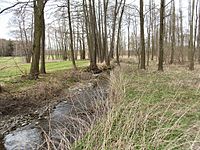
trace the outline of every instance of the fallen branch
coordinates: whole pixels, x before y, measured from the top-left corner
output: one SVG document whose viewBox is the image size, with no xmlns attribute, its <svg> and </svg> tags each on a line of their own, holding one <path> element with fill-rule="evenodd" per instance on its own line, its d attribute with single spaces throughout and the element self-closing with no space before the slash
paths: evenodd
<svg viewBox="0 0 200 150">
<path fill-rule="evenodd" d="M 9 67 L 5 66 L 1 68 L 0 69 L 0 70 L 7 69 Z"/>
</svg>

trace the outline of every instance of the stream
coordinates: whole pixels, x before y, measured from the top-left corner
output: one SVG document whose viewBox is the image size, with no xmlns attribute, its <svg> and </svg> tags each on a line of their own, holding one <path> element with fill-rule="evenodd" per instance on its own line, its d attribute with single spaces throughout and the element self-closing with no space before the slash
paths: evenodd
<svg viewBox="0 0 200 150">
<path fill-rule="evenodd" d="M 96 109 L 101 109 L 101 106 L 105 105 L 108 94 L 108 85 L 107 81 L 96 82 L 98 83 L 88 83 L 81 87 L 72 89 L 69 90 L 71 96 L 64 98 L 57 104 L 56 104 L 52 110 L 49 110 L 48 118 L 43 118 L 23 127 L 19 128 L 11 132 L 2 138 L 3 142 L 0 141 L 0 149 L 4 149 L 9 150 L 23 150 L 40 149 L 43 147 L 47 147 L 49 140 L 53 141 L 52 144 L 54 148 L 61 149 L 63 145 L 66 145 L 66 143 L 72 143 L 79 138 L 84 135 L 86 131 L 91 125 L 94 120 L 101 115 L 102 115 L 101 111 Z"/>
</svg>

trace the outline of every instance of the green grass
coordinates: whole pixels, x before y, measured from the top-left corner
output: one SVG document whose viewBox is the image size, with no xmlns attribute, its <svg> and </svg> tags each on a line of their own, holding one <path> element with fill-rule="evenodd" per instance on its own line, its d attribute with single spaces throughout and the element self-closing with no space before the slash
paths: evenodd
<svg viewBox="0 0 200 150">
<path fill-rule="evenodd" d="M 23 74 L 28 74 L 30 69 L 30 64 L 23 63 L 22 58 L 18 57 L 13 58 L 11 57 L 0 57 L 0 82 L 5 82 L 10 80 L 14 78 Z M 57 71 L 70 69 L 72 68 L 72 64 L 71 61 L 60 61 L 58 62 L 47 62 L 46 65 L 46 71 L 49 72 L 53 72 Z M 78 60 L 80 61 L 76 61 L 77 66 L 79 67 L 83 67 L 88 65 L 90 63 L 86 60 Z"/>
<path fill-rule="evenodd" d="M 148 71 L 136 71 L 135 67 L 131 66 L 123 68 L 123 65 L 122 68 L 115 71 L 111 77 L 111 81 L 112 101 L 110 101 L 110 108 L 104 118 L 100 119 L 98 123 L 92 127 L 90 131 L 80 140 L 74 144 L 72 149 L 80 150 L 83 149 L 93 150 L 91 149 L 113 150 L 130 149 L 166 150 L 173 149 L 171 150 L 184 149 L 196 149 L 200 147 L 200 92 L 199 87 L 200 83 L 199 76 L 199 68 L 194 72 L 189 72 L 184 68 L 175 67 L 173 66 L 169 68 L 163 73 Z"/>
</svg>

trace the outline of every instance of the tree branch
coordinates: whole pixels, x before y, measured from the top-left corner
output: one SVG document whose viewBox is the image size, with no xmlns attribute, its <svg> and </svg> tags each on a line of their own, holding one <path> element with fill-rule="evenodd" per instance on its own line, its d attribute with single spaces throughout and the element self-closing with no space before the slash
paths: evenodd
<svg viewBox="0 0 200 150">
<path fill-rule="evenodd" d="M 1 14 L 8 10 L 13 8 L 21 4 L 28 4 L 30 1 L 26 2 L 18 2 L 14 4 L 13 5 L 8 7 L 1 10 L 0 13 Z"/>
</svg>

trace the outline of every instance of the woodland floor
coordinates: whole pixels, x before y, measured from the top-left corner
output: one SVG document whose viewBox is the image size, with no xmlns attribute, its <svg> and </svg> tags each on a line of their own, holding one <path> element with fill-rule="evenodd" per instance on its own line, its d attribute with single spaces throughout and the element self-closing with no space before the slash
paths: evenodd
<svg viewBox="0 0 200 150">
<path fill-rule="evenodd" d="M 95 81 L 95 77 L 92 73 L 86 72 L 82 69 L 76 71 L 71 70 L 63 71 L 59 71 L 39 77 L 41 78 L 37 81 L 30 81 L 34 83 L 25 83 L 30 82 L 24 79 L 17 80 L 16 84 L 20 84 L 12 87 L 11 83 L 5 84 L 3 88 L 3 93 L 0 93 L 0 139 L 6 134 L 13 130 L 17 129 L 16 128 L 24 126 L 28 124 L 33 120 L 40 118 L 40 115 L 48 112 L 49 109 L 58 103 L 64 98 L 68 96 L 68 89 L 75 87 L 77 88 L 83 84 Z M 20 85 L 24 85 L 23 88 L 19 88 Z"/>
<path fill-rule="evenodd" d="M 145 149 L 176 150 L 178 149 L 183 150 L 189 150 L 187 149 L 195 150 L 200 149 L 200 71 L 200 65 L 195 64 L 195 71 L 189 71 L 187 64 L 183 65 L 164 65 L 164 72 L 158 72 L 156 63 L 150 65 L 147 70 L 138 70 L 137 65 L 133 65 L 130 60 L 125 64 L 121 63 L 121 68 L 116 69 L 113 74 L 111 72 L 111 87 L 112 93 L 110 102 L 111 106 L 106 116 L 101 119 L 97 125 L 93 127 L 83 139 L 74 144 L 74 149 L 80 150 L 81 149 L 114 149 L 118 150 L 123 149 Z"/>
<path fill-rule="evenodd" d="M 64 96 L 63 89 L 67 89 L 75 84 L 83 82 L 92 78 L 92 74 L 83 71 L 83 69 L 79 69 L 78 71 L 74 71 L 70 70 L 72 67 L 71 61 L 53 61 L 51 60 L 46 63 L 46 69 L 48 73 L 45 75 L 40 75 L 38 80 L 26 80 L 27 72 L 30 68 L 30 64 L 24 63 L 21 57 L 0 57 L 0 83 L 4 91 L 0 95 L 0 139 L 1 135 L 22 125 L 25 125 L 33 119 L 35 114 L 37 115 L 37 111 L 46 107 L 59 100 L 58 96 Z M 88 65 L 88 61 L 86 60 L 84 61 L 77 61 L 77 67 L 84 67 Z"/>
<path fill-rule="evenodd" d="M 137 69 L 137 65 L 133 64 L 131 60 L 125 60 L 121 67 L 124 67 L 123 71 L 124 75 L 120 76 L 120 72 L 115 72 L 117 83 L 115 89 L 120 83 L 122 89 L 124 88 L 125 95 L 123 98 L 128 101 L 123 101 L 123 105 L 119 106 L 129 105 L 122 109 L 129 109 L 128 107 L 132 105 L 133 100 L 141 100 L 143 106 L 153 112 L 147 112 L 140 110 L 141 114 L 135 114 L 138 115 L 142 115 L 147 113 L 156 113 L 151 117 L 159 118 L 160 113 L 164 111 L 168 113 L 168 104 L 172 105 L 174 107 L 170 107 L 170 111 L 168 115 L 170 114 L 176 118 L 181 116 L 180 120 L 189 126 L 195 125 L 191 128 L 193 136 L 196 136 L 196 129 L 200 128 L 198 124 L 200 120 L 199 106 L 200 102 L 200 65 L 196 64 L 194 72 L 188 71 L 188 67 L 185 65 L 169 65 L 164 66 L 165 72 L 157 72 L 157 66 L 153 64 L 145 71 Z M 41 113 L 45 113 L 50 107 L 62 100 L 62 98 L 67 96 L 67 90 L 71 87 L 78 87 L 82 82 L 83 84 L 95 79 L 92 73 L 84 72 L 83 70 L 75 71 L 70 70 L 66 71 L 57 71 L 45 76 L 41 76 L 37 83 L 30 83 L 25 79 L 17 78 L 13 84 L 8 83 L 8 86 L 4 85 L 4 92 L 0 94 L 0 143 L 3 135 L 19 127 L 26 125 L 36 118 L 39 118 Z M 87 145 L 88 147 L 95 148 L 94 145 L 99 138 L 105 137 L 104 133 L 101 129 L 106 130 L 106 118 L 103 118 L 102 122 L 104 126 L 102 128 L 100 122 L 100 130 L 98 130 L 98 126 L 93 130 L 92 128 L 90 139 L 90 143 L 84 140 L 79 142 L 75 147 L 79 148 Z M 107 143 L 108 149 L 112 148 L 118 149 L 123 148 L 116 144 L 126 144 L 124 143 L 115 143 L 118 142 L 114 137 L 118 137 L 118 131 L 116 130 L 118 126 L 115 125 L 115 128 L 109 136 L 115 142 Z M 175 137 L 179 137 L 182 132 L 181 131 L 187 130 L 187 126 L 184 130 L 179 131 L 179 127 L 177 127 L 177 131 L 170 136 Z M 100 141 L 96 148 L 102 146 Z M 156 112 L 158 107 L 163 111 Z M 110 139 L 103 139 L 109 141 L 102 141 L 105 142 L 110 142 Z M 121 84 L 121 77 L 125 80 Z M 189 114 L 183 111 L 187 109 Z M 187 114 L 183 117 L 181 113 Z M 125 112 L 124 116 L 130 112 Z M 118 128 L 123 129 L 123 125 Z M 114 121 L 107 118 L 110 122 Z M 121 140 L 123 141 L 123 137 L 120 136 Z M 16 88 L 13 90 L 12 85 Z M 126 69 L 127 63 L 129 67 Z M 182 121 L 182 117 L 186 119 Z M 152 137 L 148 134 L 148 138 Z M 158 105 L 161 101 L 163 103 Z M 119 125 L 122 123 L 120 120 Z M 155 106 L 155 112 L 153 109 Z M 111 110 L 111 116 L 113 111 Z M 136 139 L 140 139 L 137 136 Z M 119 112 L 124 112 L 120 110 Z"/>
</svg>

